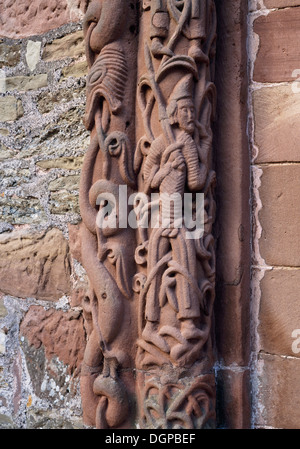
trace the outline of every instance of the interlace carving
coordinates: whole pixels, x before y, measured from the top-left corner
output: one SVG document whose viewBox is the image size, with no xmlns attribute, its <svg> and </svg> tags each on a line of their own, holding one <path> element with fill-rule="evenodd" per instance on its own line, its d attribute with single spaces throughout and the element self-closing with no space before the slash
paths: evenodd
<svg viewBox="0 0 300 449">
<path fill-rule="evenodd" d="M 90 281 L 90 290 L 83 303 L 88 339 L 82 373 L 82 400 L 86 422 L 99 428 L 131 426 L 130 420 L 138 419 L 142 427 L 156 428 L 200 428 L 213 426 L 215 393 L 212 371 L 213 361 L 212 327 L 215 290 L 215 253 L 213 231 L 215 216 L 214 192 L 216 177 L 213 167 L 212 142 L 212 124 L 216 99 L 214 80 L 214 62 L 216 39 L 216 14 L 213 0 L 145 0 L 141 2 L 122 0 L 91 0 L 88 5 L 84 24 L 87 60 L 90 68 L 87 80 L 87 100 L 85 125 L 91 132 L 91 143 L 85 159 L 81 177 L 80 204 L 83 222 L 82 237 L 82 260 Z M 137 225 L 124 224 L 121 208 L 125 202 L 129 216 L 134 211 Z M 135 398 L 137 402 L 138 417 L 133 415 Z"/>
</svg>

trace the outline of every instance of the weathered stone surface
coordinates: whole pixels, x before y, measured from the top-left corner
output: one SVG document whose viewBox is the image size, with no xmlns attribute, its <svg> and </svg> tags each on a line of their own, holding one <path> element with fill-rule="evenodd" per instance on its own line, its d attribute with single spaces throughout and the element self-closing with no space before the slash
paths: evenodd
<svg viewBox="0 0 300 449">
<path fill-rule="evenodd" d="M 269 353 L 289 356 L 300 357 L 300 354 L 295 354 L 292 347 L 294 339 L 291 337 L 294 330 L 300 327 L 299 319 L 300 313 L 299 291 L 300 287 L 300 269 L 274 269 L 271 271 L 267 271 L 260 284 L 261 290 L 261 296 L 259 316 L 259 325 L 258 329 L 260 345 L 262 350 Z"/>
<path fill-rule="evenodd" d="M 13 90 L 24 91 L 37 90 L 43 87 L 47 87 L 47 78 L 48 78 L 47 74 L 38 74 L 40 75 L 26 76 L 22 76 L 6 77 L 6 91 L 15 91 Z"/>
<path fill-rule="evenodd" d="M 1 273 L 0 284 L 0 290 L 7 294 L 23 298 L 28 297 L 33 297 L 44 300 L 55 301 L 70 291 L 70 268 L 69 261 L 68 246 L 62 234 L 62 232 L 56 229 L 52 229 L 48 232 L 32 233 L 21 231 L 15 231 L 10 234 L 0 234 L 0 269 Z"/>
<path fill-rule="evenodd" d="M 5 146 L 4 144 L 0 143 L 0 161 L 4 161 L 11 158 L 15 155 L 15 152 L 11 149 Z"/>
<path fill-rule="evenodd" d="M 0 168 L 0 191 L 4 191 L 6 189 L 10 187 L 14 187 L 29 182 L 31 178 L 31 174 L 29 168 L 29 161 L 14 161 L 8 162 L 4 161 Z"/>
<path fill-rule="evenodd" d="M 9 130 L 4 128 L 3 128 L 0 129 L 0 133 L 2 136 L 6 136 L 9 135 Z"/>
<path fill-rule="evenodd" d="M 42 57 L 43 61 L 54 61 L 67 58 L 68 57 L 73 58 L 77 58 L 83 56 L 85 51 L 84 42 L 83 32 L 81 30 L 76 32 L 54 40 L 51 44 L 47 44 L 44 49 Z"/>
<path fill-rule="evenodd" d="M 84 111 L 84 107 L 73 107 L 56 118 L 46 126 L 37 126 L 32 129 L 20 129 L 14 142 L 15 147 L 20 150 L 16 158 L 26 158 L 43 155 L 45 157 L 51 156 L 56 158 L 76 155 L 82 155 L 84 151 L 88 146 L 89 140 L 89 134 L 85 129 L 82 122 Z M 66 146 L 66 141 L 69 144 Z"/>
<path fill-rule="evenodd" d="M 76 157 L 63 157 L 55 159 L 50 159 L 42 161 L 39 161 L 35 164 L 45 170 L 47 170 L 55 168 L 59 168 L 69 170 L 78 170 L 81 168 L 83 161 L 84 156 L 80 156 Z"/>
<path fill-rule="evenodd" d="M 41 41 L 35 41 L 29 40 L 27 44 L 25 59 L 26 58 L 27 65 L 32 72 L 36 67 L 40 59 L 40 57 Z"/>
<path fill-rule="evenodd" d="M 0 221 L 0 234 L 4 232 L 10 232 L 14 229 L 12 225 L 8 223 Z"/>
<path fill-rule="evenodd" d="M 4 304 L 4 300 L 3 297 L 0 297 L 0 318 L 4 318 L 7 314 L 7 310 Z"/>
<path fill-rule="evenodd" d="M 14 44 L 10 45 L 5 43 L 0 43 L 0 68 L 4 67 L 5 66 L 12 67 L 16 65 L 20 62 L 21 50 L 21 45 L 19 44 Z"/>
<path fill-rule="evenodd" d="M 254 23 L 254 32 L 259 35 L 259 49 L 255 63 L 253 77 L 254 81 L 263 82 L 275 82 L 292 81 L 296 79 L 293 76 L 294 70 L 299 68 L 300 49 L 298 44 L 300 37 L 300 30 L 299 26 L 300 14 L 300 7 L 282 9 L 271 12 L 267 15 L 263 15 L 257 18 Z"/>
<path fill-rule="evenodd" d="M 21 336 L 25 337 L 30 346 L 39 351 L 43 348 L 46 358 L 50 361 L 57 356 L 68 368 L 69 374 L 79 375 L 79 373 L 85 346 L 85 333 L 81 314 L 77 311 L 64 312 L 59 310 L 51 309 L 46 310 L 40 306 L 31 306 L 24 318 L 20 327 L 20 332 Z M 40 364 L 44 366 L 43 356 L 41 354 L 40 359 Z M 35 357 L 33 352 L 33 362 L 37 363 L 38 358 Z"/>
<path fill-rule="evenodd" d="M 46 222 L 47 216 L 39 200 L 33 197 L 23 198 L 19 197 L 13 193 L 8 195 L 1 193 L 0 196 L 0 213 L 2 217 L 5 217 L 6 222 L 13 224 L 37 224 L 42 222 Z"/>
<path fill-rule="evenodd" d="M 283 85 L 269 88 L 264 88 L 254 91 L 253 95 L 255 142 L 259 150 L 255 161 L 256 163 L 265 162 L 300 162 L 299 146 L 300 134 L 299 119 L 300 97 L 300 93 L 293 93 L 290 85 Z"/>
<path fill-rule="evenodd" d="M 259 213 L 259 218 L 262 229 L 262 233 L 259 243 L 261 255 L 269 266 L 287 266 L 300 267 L 300 238 L 299 233 L 300 211 L 300 185 L 299 181 L 300 173 L 300 165 L 296 164 L 278 165 L 264 166 L 261 179 L 260 196 L 263 206 Z"/>
<path fill-rule="evenodd" d="M 81 230 L 84 226 L 82 222 L 78 224 L 68 224 L 69 240 L 70 253 L 73 259 L 73 271 L 72 275 L 73 285 L 73 289 L 71 294 L 70 303 L 72 307 L 82 306 L 84 298 L 87 296 L 89 288 L 89 283 L 88 278 L 86 272 L 82 266 L 82 251 L 81 244 L 82 246 Z"/>
<path fill-rule="evenodd" d="M 17 2 L 10 0 L 3 0 L 0 5 L 0 36 L 15 38 L 25 37 L 44 33 L 69 22 L 79 20 L 82 16 L 79 7 L 83 0 L 78 1 L 74 0 L 25 0 L 21 2 Z"/>
<path fill-rule="evenodd" d="M 49 190 L 52 191 L 66 190 L 70 191 L 74 190 L 78 190 L 79 186 L 79 182 L 80 176 L 78 175 L 68 175 L 70 176 L 65 176 L 58 178 L 54 180 L 49 183 Z"/>
<path fill-rule="evenodd" d="M 78 214 L 78 220 L 80 220 L 79 214 L 80 212 L 79 207 L 79 203 L 78 194 L 74 194 L 69 192 L 65 190 L 58 192 L 51 192 L 50 197 L 50 212 L 53 214 L 57 214 L 61 215 L 62 214 L 71 213 Z"/>
<path fill-rule="evenodd" d="M 66 67 L 62 69 L 62 71 L 63 79 L 69 77 L 73 77 L 77 78 L 86 76 L 88 72 L 88 67 L 86 62 L 85 61 L 81 61 Z"/>
<path fill-rule="evenodd" d="M 1 363 L 0 366 L 0 392 L 1 390 L 0 397 L 0 406 L 2 409 L 3 411 L 3 407 L 7 407 L 7 403 L 8 403 L 6 396 L 7 390 L 8 385 L 6 377 L 4 373 L 3 363 Z"/>
<path fill-rule="evenodd" d="M 258 397 L 259 404 L 256 408 L 257 415 L 256 426 L 268 426 L 281 429 L 300 429 L 300 397 L 298 385 L 299 385 L 300 359 L 281 357 L 269 354 L 262 353 L 260 356 L 259 388 Z"/>
<path fill-rule="evenodd" d="M 82 227 L 82 223 L 74 225 L 68 223 L 69 241 L 70 253 L 76 260 L 80 262 L 81 260 L 81 241 L 80 228 Z"/>
<path fill-rule="evenodd" d="M 46 92 L 48 93 L 43 92 L 39 95 L 38 102 L 38 109 L 42 114 L 50 112 L 57 105 L 61 105 L 74 99 L 79 98 L 82 93 L 83 95 L 83 88 L 74 89 L 70 89 L 62 89 L 58 91 L 54 92 Z"/>
<path fill-rule="evenodd" d="M 83 301 L 86 296 L 87 296 L 88 292 L 88 284 L 80 286 L 79 284 L 76 288 L 73 289 L 70 300 L 70 303 L 72 307 L 78 307 L 82 306 Z"/>
<path fill-rule="evenodd" d="M 0 93 L 5 93 L 6 91 L 6 74 L 4 70 L 0 69 Z"/>
<path fill-rule="evenodd" d="M 15 416 L 19 413 L 20 409 L 21 402 L 22 396 L 22 364 L 21 355 L 19 351 L 18 351 L 14 354 L 14 358 L 12 360 L 12 373 L 14 381 L 13 396 L 13 402 L 12 400 L 14 414 Z"/>
<path fill-rule="evenodd" d="M 0 121 L 6 122 L 7 121 L 14 121 L 21 117 L 22 117 L 24 111 L 22 105 L 21 101 L 12 96 L 7 96 L 3 97 L 0 97 Z"/>
<path fill-rule="evenodd" d="M 15 429 L 16 427 L 13 422 L 11 418 L 12 417 L 7 416 L 3 414 L 0 414 L 0 429 Z"/>
<path fill-rule="evenodd" d="M 79 204 L 78 193 L 72 191 L 78 191 L 79 187 L 79 175 L 70 175 L 68 176 L 60 177 L 50 182 L 48 187 L 50 192 L 50 212 L 54 214 L 63 214 L 71 212 L 79 215 Z"/>
<path fill-rule="evenodd" d="M 264 5 L 265 3 L 266 8 L 280 8 L 296 6 L 300 6 L 300 1 L 298 0 L 264 0 Z"/>
<path fill-rule="evenodd" d="M 26 428 L 31 429 L 84 429 L 85 427 L 80 418 L 70 420 L 66 418 L 58 416 L 57 417 L 58 413 L 54 411 L 34 410 L 30 410 L 26 416 L 27 423 Z"/>
<path fill-rule="evenodd" d="M 6 349 L 6 338 L 5 333 L 2 328 L 1 330 L 0 328 L 0 354 L 4 354 Z"/>
<path fill-rule="evenodd" d="M 32 386 L 35 394 L 39 397 L 45 396 L 44 392 L 43 381 L 45 377 L 46 371 L 46 366 L 45 349 L 41 343 L 35 347 L 22 334 L 22 328 L 21 328 L 19 337 L 22 350 L 25 356 L 26 360 L 26 364 Z M 24 326 L 26 327 L 26 321 Z M 27 316 L 27 315 L 25 317 L 25 321 Z"/>
</svg>

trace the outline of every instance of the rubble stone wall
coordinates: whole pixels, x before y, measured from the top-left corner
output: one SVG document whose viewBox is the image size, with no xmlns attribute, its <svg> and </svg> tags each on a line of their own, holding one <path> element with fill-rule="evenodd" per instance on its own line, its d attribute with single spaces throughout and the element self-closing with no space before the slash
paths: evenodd
<svg viewBox="0 0 300 449">
<path fill-rule="evenodd" d="M 0 214 L 0 428 L 77 428 L 83 426 L 79 385 L 79 375 L 86 339 L 82 315 L 81 300 L 86 288 L 86 277 L 77 251 L 76 230 L 80 221 L 78 201 L 79 177 L 84 154 L 89 144 L 89 135 L 82 122 L 85 106 L 86 65 L 80 2 L 40 1 L 14 2 L 2 1 L 0 8 Z"/>
</svg>

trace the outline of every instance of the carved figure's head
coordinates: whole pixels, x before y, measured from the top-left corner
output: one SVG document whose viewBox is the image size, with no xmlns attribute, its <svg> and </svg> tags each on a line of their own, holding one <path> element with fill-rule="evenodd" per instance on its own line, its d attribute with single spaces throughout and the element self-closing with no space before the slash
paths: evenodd
<svg viewBox="0 0 300 449">
<path fill-rule="evenodd" d="M 178 125 L 179 128 L 192 135 L 195 129 L 195 112 L 192 91 L 193 93 L 193 79 L 192 75 L 187 75 L 181 80 L 177 83 L 170 97 L 167 109 L 168 116 L 171 124 L 174 125 Z"/>
<path fill-rule="evenodd" d="M 195 128 L 195 115 L 194 104 L 192 100 L 192 98 L 183 98 L 178 101 L 177 106 L 177 120 L 179 128 L 185 131 L 189 134 L 193 135 Z"/>
</svg>

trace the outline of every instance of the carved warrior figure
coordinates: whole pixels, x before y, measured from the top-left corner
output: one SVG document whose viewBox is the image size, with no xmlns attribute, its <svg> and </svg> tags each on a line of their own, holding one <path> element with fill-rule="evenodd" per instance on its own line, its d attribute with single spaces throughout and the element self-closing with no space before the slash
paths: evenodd
<svg viewBox="0 0 300 449">
<path fill-rule="evenodd" d="M 81 389 L 85 422 L 96 427 L 128 427 L 131 420 L 139 420 L 141 427 L 182 428 L 213 427 L 215 394 L 213 364 L 212 326 L 215 289 L 215 260 L 213 230 L 215 214 L 214 190 L 215 176 L 212 165 L 212 134 L 211 125 L 215 101 L 213 78 L 216 22 L 213 0 L 145 0 L 141 2 L 122 0 L 93 0 L 88 3 L 84 26 L 87 58 L 90 69 L 87 80 L 87 102 L 85 124 L 91 132 L 91 144 L 85 158 L 81 179 L 80 204 L 83 222 L 82 239 L 82 260 L 90 281 L 90 290 L 83 303 L 88 339 L 82 371 Z M 135 193 L 136 211 L 139 225 L 137 229 L 121 226 L 119 208 L 121 200 L 118 186 L 126 184 L 129 195 Z M 183 201 L 185 193 L 192 195 L 191 214 L 194 223 L 198 216 L 198 194 L 202 194 L 204 207 L 203 233 L 192 233 L 185 219 Z M 105 218 L 112 226 L 98 226 L 98 216 L 104 209 L 108 211 Z M 135 35 L 137 16 L 143 33 Z M 136 408 L 131 401 L 136 396 L 138 416 L 131 416 Z M 137 63 L 138 46 L 145 49 Z M 150 224 L 152 216 L 159 217 L 154 228 Z M 170 206 L 171 195 L 181 199 Z M 142 15 L 135 10 L 140 4 Z"/>
<path fill-rule="evenodd" d="M 160 200 L 159 212 L 161 220 L 156 228 L 139 232 L 136 259 L 139 269 L 135 279 L 139 281 L 139 336 L 136 363 L 138 369 L 140 421 L 142 427 L 174 427 L 190 428 L 211 426 L 214 418 L 214 378 L 211 372 L 213 366 L 211 332 L 215 285 L 215 268 L 214 239 L 212 234 L 215 206 L 213 195 L 215 176 L 212 166 L 212 140 L 211 121 L 214 109 L 215 91 L 212 77 L 215 40 L 215 14 L 213 1 L 195 2 L 191 0 L 178 2 L 171 1 L 144 3 L 144 7 L 150 16 L 150 35 L 145 44 L 145 71 L 140 78 L 138 86 L 138 99 L 143 118 L 144 135 L 140 137 L 135 158 L 135 171 L 142 174 L 139 184 L 147 195 L 158 193 Z M 198 238 L 189 239 L 184 221 L 180 222 L 182 202 L 175 202 L 171 215 L 170 227 L 166 229 L 164 225 L 165 204 L 163 199 L 175 194 L 182 198 L 185 193 L 204 193 L 204 234 Z M 142 214 L 148 210 L 144 206 Z"/>
<path fill-rule="evenodd" d="M 145 340 L 154 344 L 163 351 L 168 352 L 168 346 L 164 339 L 157 334 L 156 325 L 159 321 L 159 287 L 162 280 L 161 291 L 164 290 L 163 295 L 167 297 L 178 313 L 178 319 L 181 323 L 181 332 L 177 334 L 180 341 L 171 352 L 175 360 L 179 358 L 191 339 L 200 339 L 204 335 L 195 325 L 194 320 L 200 317 L 201 292 L 196 284 L 196 253 L 194 243 L 187 240 L 185 227 L 174 229 L 171 222 L 168 230 L 162 227 L 152 232 L 149 242 L 149 250 L 148 269 L 150 273 L 170 251 L 167 269 L 162 277 L 158 276 L 154 277 L 147 294 L 145 317 L 147 322 L 142 334 Z M 200 161 L 197 147 L 193 138 L 195 127 L 195 117 L 192 88 L 193 84 L 192 75 L 188 75 L 179 81 L 170 97 L 168 109 L 170 121 L 175 128 L 175 143 L 170 145 L 166 149 L 163 134 L 153 141 L 147 156 L 143 170 L 146 192 L 152 189 L 158 189 L 161 197 L 162 219 L 165 211 L 169 212 L 169 208 L 164 203 L 164 194 L 171 195 L 176 192 L 183 199 L 186 183 L 190 191 L 198 192 L 204 187 L 207 176 L 207 166 Z M 160 334 L 176 333 L 176 328 L 169 325 L 160 330 Z M 176 267 L 183 267 L 186 266 L 186 275 L 181 275 L 175 280 Z M 177 215 L 182 216 L 174 209 L 172 219 Z M 178 285 L 178 291 L 174 291 L 175 281 Z M 182 209 L 181 200 L 178 205 Z"/>
<path fill-rule="evenodd" d="M 172 56 L 174 52 L 167 46 L 163 46 L 162 41 L 168 36 L 169 24 L 169 12 L 179 23 L 185 4 L 189 3 L 187 0 L 151 0 L 151 9 L 152 15 L 150 37 L 152 41 L 151 46 L 152 53 L 155 57 L 159 57 L 163 55 Z M 191 42 L 188 54 L 196 60 L 208 63 L 208 58 L 201 49 L 202 42 L 205 38 L 206 2 L 197 0 L 190 0 L 190 13 L 188 22 L 183 25 L 182 32 Z"/>
</svg>

